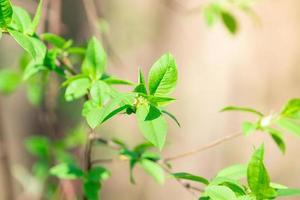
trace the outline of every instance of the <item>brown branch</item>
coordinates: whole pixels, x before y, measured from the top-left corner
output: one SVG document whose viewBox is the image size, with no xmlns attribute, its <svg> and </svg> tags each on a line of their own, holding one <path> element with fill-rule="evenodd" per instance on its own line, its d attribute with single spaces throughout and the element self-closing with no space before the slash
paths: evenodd
<svg viewBox="0 0 300 200">
<path fill-rule="evenodd" d="M 180 179 L 177 179 L 176 177 L 176 181 L 191 194 L 194 196 L 196 196 L 195 191 L 198 192 L 203 192 L 203 190 L 188 183 Z M 94 135 L 93 140 L 96 140 L 101 143 L 114 150 L 120 150 L 120 147 L 114 145 L 114 143 L 110 140 L 106 140 L 96 135 Z M 91 161 L 91 163 L 92 165 L 100 163 L 111 163 L 115 161 L 115 159 L 110 158 L 108 159 L 96 159 Z M 158 163 L 164 170 L 164 171 L 170 175 L 174 174 L 173 173 L 169 167 L 163 162 L 162 163 Z"/>
<path fill-rule="evenodd" d="M 14 193 L 12 180 L 12 176 L 10 163 L 8 153 L 8 149 L 7 142 L 4 131 L 2 125 L 1 123 L 0 125 L 0 162 L 2 166 L 3 174 L 2 172 L 3 180 L 6 182 L 1 184 L 3 188 L 2 188 L 4 192 L 4 199 L 11 200 L 15 199 L 14 198 Z M 1 109 L 0 110 L 0 124 L 1 122 L 2 124 L 2 119 L 1 114 L 2 116 Z"/>
<path fill-rule="evenodd" d="M 194 186 L 191 185 L 191 184 L 184 181 L 180 179 L 176 178 L 175 179 L 177 182 L 179 184 L 186 190 L 191 194 L 194 196 L 198 197 L 197 193 L 196 195 L 195 192 L 195 191 L 198 192 L 203 192 L 203 190 Z M 164 164 L 166 163 L 161 164 L 159 163 L 161 167 L 165 170 L 165 172 L 172 176 L 173 176 L 173 173 L 169 167 Z"/>
<path fill-rule="evenodd" d="M 238 132 L 231 135 L 226 136 L 220 139 L 214 141 L 200 148 L 187 152 L 177 155 L 170 157 L 164 159 L 164 162 L 174 161 L 175 160 L 189 156 L 205 151 L 221 144 L 228 141 L 236 138 L 243 135 L 242 134 L 241 132 Z"/>
</svg>

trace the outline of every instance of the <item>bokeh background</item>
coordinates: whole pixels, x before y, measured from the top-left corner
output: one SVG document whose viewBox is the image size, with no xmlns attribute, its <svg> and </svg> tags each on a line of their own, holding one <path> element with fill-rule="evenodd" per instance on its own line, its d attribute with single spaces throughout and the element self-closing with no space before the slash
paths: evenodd
<svg viewBox="0 0 300 200">
<path fill-rule="evenodd" d="M 251 106 L 260 110 L 267 114 L 281 109 L 282 105 L 290 98 L 299 97 L 300 59 L 300 0 L 261 0 L 254 3 L 253 8 L 258 18 L 256 20 L 240 12 L 234 12 L 240 25 L 236 35 L 230 34 L 221 23 L 209 28 L 203 19 L 201 11 L 187 12 L 208 1 L 200 0 L 173 1 L 169 0 L 95 0 L 98 15 L 104 18 L 109 26 L 106 35 L 106 46 L 110 47 L 110 71 L 121 77 L 135 81 L 137 70 L 140 66 L 146 73 L 157 58 L 165 52 L 171 52 L 175 56 L 179 69 L 179 81 L 174 97 L 178 100 L 168 108 L 178 117 L 182 127 L 178 128 L 173 122 L 169 122 L 168 144 L 163 152 L 163 156 L 170 156 L 195 149 L 217 139 L 233 133 L 240 129 L 241 122 L 250 118 L 247 114 L 231 113 L 219 113 L 220 109 L 227 105 Z M 270 138 L 263 134 L 257 133 L 247 138 L 241 137 L 204 152 L 173 161 L 174 171 L 187 171 L 210 178 L 223 167 L 234 164 L 247 162 L 255 145 L 259 145 L 263 141 L 266 145 L 266 165 L 270 172 L 273 181 L 283 183 L 291 187 L 300 187 L 300 169 L 299 150 L 300 138 L 286 134 L 287 153 L 283 156 Z M 16 92 L 9 96 L 0 96 L 0 110 L 1 114 L 0 129 L 7 141 L 6 148 L 11 166 L 20 165 L 28 167 L 32 165 L 33 159 L 25 150 L 23 142 L 25 137 L 34 134 L 46 134 L 46 128 L 39 123 L 39 117 L 44 111 L 29 104 L 23 87 Z M 104 200 L 143 200 L 166 199 L 186 200 L 194 198 L 175 181 L 169 178 L 164 186 L 158 185 L 140 169 L 135 170 L 137 185 L 131 185 L 128 180 L 128 164 L 124 162 L 115 162 L 107 165 L 113 172 L 112 178 L 105 183 L 102 194 Z M 47 18 L 51 19 L 50 30 L 82 43 L 95 32 L 89 22 L 82 2 L 90 0 L 50 0 L 51 12 Z M 137 125 L 133 118 L 120 116 L 106 124 L 97 131 L 107 137 L 115 136 L 129 141 L 133 145 L 143 140 L 137 129 Z M 10 39 L 6 37 L 0 41 L 0 67 L 17 68 L 19 57 L 23 51 Z M 60 126 L 71 126 L 77 113 L 68 107 L 64 107 L 65 103 L 61 102 L 54 109 L 53 113 L 58 115 Z M 0 162 L 0 199 L 5 200 L 3 188 L 7 181 L 5 171 Z M 37 3 L 29 0 L 13 0 L 15 4 L 25 7 L 33 12 Z M 19 194 L 23 191 L 18 181 L 14 179 L 15 194 Z M 107 150 L 95 148 L 93 157 L 100 157 Z M 48 96 L 48 101 L 55 101 L 55 97 Z M 0 152 L 2 157 L 4 152 Z"/>
</svg>

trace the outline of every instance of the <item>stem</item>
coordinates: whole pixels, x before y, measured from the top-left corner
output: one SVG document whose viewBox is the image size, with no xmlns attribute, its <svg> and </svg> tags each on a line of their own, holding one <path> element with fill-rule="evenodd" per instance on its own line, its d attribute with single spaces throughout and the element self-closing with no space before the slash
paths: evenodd
<svg viewBox="0 0 300 200">
<path fill-rule="evenodd" d="M 174 161 L 175 160 L 189 156 L 205 151 L 221 144 L 225 142 L 236 138 L 243 135 L 241 134 L 243 133 L 238 132 L 231 135 L 226 136 L 220 139 L 214 141 L 200 148 L 181 154 L 170 157 L 164 159 L 164 162 Z"/>
<path fill-rule="evenodd" d="M 4 193 L 4 199 L 11 200 L 15 199 L 14 198 L 14 193 L 13 189 L 12 176 L 11 172 L 9 159 L 7 146 L 7 142 L 4 131 L 1 123 L 0 126 L 0 162 L 2 166 L 3 174 L 2 172 L 3 180 L 6 182 L 2 184 Z M 0 115 L 0 123 L 2 122 L 2 118 Z M 1 112 L 1 108 L 0 110 Z"/>
</svg>

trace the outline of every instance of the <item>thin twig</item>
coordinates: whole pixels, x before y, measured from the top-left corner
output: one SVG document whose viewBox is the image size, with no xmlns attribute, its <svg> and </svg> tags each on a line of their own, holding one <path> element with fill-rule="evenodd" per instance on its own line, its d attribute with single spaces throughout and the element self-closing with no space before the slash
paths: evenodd
<svg viewBox="0 0 300 200">
<path fill-rule="evenodd" d="M 214 141 L 200 148 L 187 152 L 164 159 L 164 162 L 174 161 L 175 160 L 185 157 L 193 155 L 197 153 L 199 153 L 212 148 L 221 144 L 229 140 L 234 139 L 240 136 L 242 136 L 242 133 L 240 132 L 238 132 L 231 135 L 226 136 L 220 139 Z"/>
<path fill-rule="evenodd" d="M 191 194 L 194 196 L 198 196 L 199 195 L 195 194 L 195 191 L 200 192 L 198 191 L 202 192 L 202 190 L 201 189 L 191 185 L 191 184 L 188 183 L 183 181 L 183 180 L 176 178 L 175 179 L 177 182 L 178 183 Z M 163 168 L 165 172 L 172 176 L 173 176 L 173 173 L 170 168 L 163 163 L 164 164 L 161 164 L 159 163 L 162 168 Z"/>
</svg>

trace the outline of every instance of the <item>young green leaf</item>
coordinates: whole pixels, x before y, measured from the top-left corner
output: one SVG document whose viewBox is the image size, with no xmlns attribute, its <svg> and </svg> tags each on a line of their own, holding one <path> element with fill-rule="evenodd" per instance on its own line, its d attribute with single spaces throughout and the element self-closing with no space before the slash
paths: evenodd
<svg viewBox="0 0 300 200">
<path fill-rule="evenodd" d="M 138 85 L 135 87 L 134 92 L 141 93 L 147 95 L 147 92 L 145 79 L 143 74 L 140 68 L 139 69 L 138 74 L 139 72 L 138 79 Z"/>
<path fill-rule="evenodd" d="M 99 80 L 97 81 L 96 81 L 92 84 L 90 92 L 92 100 L 98 103 L 98 104 L 103 105 L 108 102 L 111 96 L 111 89 L 109 85 L 103 81 Z"/>
<path fill-rule="evenodd" d="M 150 104 L 149 107 L 149 111 L 145 119 L 145 121 L 151 121 L 156 119 L 161 116 L 161 111 L 157 108 L 154 106 Z"/>
<path fill-rule="evenodd" d="M 226 107 L 221 110 L 221 112 L 230 111 L 236 111 L 247 112 L 255 114 L 261 117 L 265 116 L 260 112 L 254 109 L 245 107 L 229 106 Z"/>
<path fill-rule="evenodd" d="M 36 12 L 31 25 L 30 28 L 31 34 L 35 33 L 38 27 L 41 17 L 43 2 L 43 0 L 39 0 L 39 2 L 38 6 L 36 10 Z"/>
<path fill-rule="evenodd" d="M 226 168 L 222 170 L 218 173 L 216 177 L 223 177 L 228 178 L 234 180 L 239 180 L 247 175 L 247 166 L 245 165 L 238 164 Z"/>
<path fill-rule="evenodd" d="M 159 184 L 163 184 L 165 180 L 164 170 L 163 170 L 161 166 L 156 163 L 146 159 L 143 159 L 139 162 L 143 169 L 156 180 Z"/>
<path fill-rule="evenodd" d="M 5 29 L 10 23 L 12 18 L 13 12 L 12 7 L 10 1 L 11 0 L 0 0 L 0 29 Z"/>
<path fill-rule="evenodd" d="M 219 186 L 214 185 L 206 187 L 205 191 L 206 195 L 207 195 L 213 200 L 237 200 L 237 198 L 235 194 L 232 190 L 225 186 Z"/>
<path fill-rule="evenodd" d="M 160 149 L 162 149 L 165 143 L 167 132 L 167 124 L 164 118 L 161 116 L 153 120 L 149 121 L 145 121 L 146 118 L 149 112 L 149 106 L 145 104 L 137 107 L 137 112 L 136 110 L 138 124 L 141 131 L 146 139 L 154 145 L 156 146 Z"/>
<path fill-rule="evenodd" d="M 219 17 L 220 9 L 219 5 L 216 4 L 216 3 L 213 3 L 209 4 L 210 5 L 204 7 L 203 12 L 203 16 L 205 20 L 207 25 L 210 26 L 214 25 L 217 20 Z"/>
<path fill-rule="evenodd" d="M 134 83 L 130 81 L 126 80 L 123 80 L 118 78 L 114 76 L 110 76 L 110 77 L 103 79 L 102 80 L 108 84 L 111 85 L 134 85 Z"/>
<path fill-rule="evenodd" d="M 84 60 L 82 66 L 82 72 L 87 75 L 91 77 L 93 80 L 97 80 L 100 79 L 100 78 L 105 71 L 106 66 L 107 58 L 106 54 L 100 42 L 94 37 L 89 41 Z"/>
<path fill-rule="evenodd" d="M 148 77 L 150 94 L 156 96 L 165 96 L 171 93 L 175 87 L 177 82 L 177 66 L 174 57 L 170 54 L 165 54 L 157 61 L 155 63 L 151 68 Z"/>
<path fill-rule="evenodd" d="M 168 97 L 161 97 L 149 95 L 148 97 L 147 95 L 147 98 L 150 102 L 151 103 L 160 107 L 163 106 L 165 106 L 172 102 L 176 100 L 176 99 Z"/>
<path fill-rule="evenodd" d="M 289 100 L 287 104 L 284 107 L 280 113 L 281 116 L 293 118 L 299 118 L 300 116 L 299 117 L 300 111 L 300 99 L 293 99 Z"/>
<path fill-rule="evenodd" d="M 41 158 L 46 158 L 49 156 L 50 150 L 50 144 L 51 146 L 49 139 L 45 137 L 39 136 L 32 136 L 28 138 L 27 138 L 25 142 L 26 149 L 33 155 L 37 156 Z"/>
<path fill-rule="evenodd" d="M 257 198 L 258 199 L 272 198 L 276 196 L 276 192 L 270 185 L 270 179 L 267 171 L 265 167 L 263 162 L 264 156 L 264 147 L 263 145 L 255 151 L 248 165 L 247 172 L 247 176 L 248 184 L 250 188 L 253 193 Z"/>
<path fill-rule="evenodd" d="M 280 117 L 275 123 L 280 127 L 286 130 L 291 133 L 295 134 L 296 136 L 300 136 L 300 125 L 296 120 L 289 118 L 284 117 Z"/>
<path fill-rule="evenodd" d="M 120 95 L 114 98 L 104 106 L 102 107 L 99 106 L 92 101 L 87 101 L 84 106 L 83 111 L 83 116 L 85 116 L 88 123 L 91 128 L 93 129 L 95 128 L 102 123 L 103 123 L 115 115 L 122 111 L 126 109 L 128 104 L 131 104 L 133 101 L 133 96 L 130 94 L 118 94 Z"/>
<path fill-rule="evenodd" d="M 205 184 L 206 185 L 210 184 L 209 183 L 209 182 L 206 178 L 198 176 L 193 175 L 188 173 L 182 172 L 178 173 L 174 173 L 172 174 L 175 178 L 180 179 L 190 180 L 193 181 Z"/>
<path fill-rule="evenodd" d="M 97 182 L 102 181 L 108 179 L 110 176 L 110 174 L 108 170 L 102 167 L 98 166 L 99 167 L 94 167 L 88 171 L 87 176 L 86 174 L 86 178 L 88 181 Z"/>
<path fill-rule="evenodd" d="M 237 22 L 235 18 L 232 14 L 228 12 L 223 10 L 221 13 L 222 20 L 225 26 L 228 30 L 230 33 L 235 34 L 237 32 L 238 26 Z"/>
<path fill-rule="evenodd" d="M 31 25 L 31 18 L 28 12 L 24 9 L 20 7 L 14 6 L 13 8 L 13 12 L 12 21 L 9 27 L 19 32 L 23 33 L 27 33 Z"/>
<path fill-rule="evenodd" d="M 86 181 L 85 181 L 83 185 L 83 190 L 85 197 L 89 200 L 99 200 L 101 185 L 102 184 L 98 182 Z"/>
<path fill-rule="evenodd" d="M 243 185 L 242 185 L 238 183 L 240 182 L 236 181 L 230 179 L 219 177 L 221 178 L 217 178 L 215 179 L 210 183 L 213 185 L 219 185 L 225 186 L 229 188 L 238 196 L 242 195 L 246 195 L 247 193 Z M 216 183 L 216 182 L 220 182 L 217 184 Z M 223 179 L 225 180 L 222 180 Z"/>
<path fill-rule="evenodd" d="M 88 78 L 78 78 L 80 79 L 76 79 L 69 83 L 69 84 L 66 89 L 65 93 L 65 97 L 66 101 L 72 101 L 81 97 L 82 97 L 87 94 L 88 90 L 90 87 L 91 82 L 90 81 Z"/>
<path fill-rule="evenodd" d="M 287 188 L 285 189 L 278 189 L 277 192 L 278 196 L 284 197 L 287 196 L 300 196 L 300 189 L 297 189 Z"/>
<path fill-rule="evenodd" d="M 20 74 L 9 69 L 4 69 L 0 70 L 0 93 L 7 94 L 9 94 L 15 91 L 20 84 L 22 79 Z"/>
<path fill-rule="evenodd" d="M 285 153 L 286 147 L 285 143 L 282 136 L 282 133 L 275 129 L 271 128 L 266 128 L 265 130 L 269 132 L 273 140 L 281 151 L 283 153 Z"/>
<path fill-rule="evenodd" d="M 33 58 L 36 62 L 38 64 L 42 64 L 44 60 L 46 53 L 46 48 L 44 44 L 38 39 L 13 30 L 9 30 L 9 32 L 11 35 L 23 49 L 27 51 Z"/>
<path fill-rule="evenodd" d="M 257 123 L 247 122 L 243 122 L 242 127 L 242 132 L 247 136 L 254 132 L 258 129 L 258 127 Z"/>
<path fill-rule="evenodd" d="M 63 38 L 57 35 L 50 33 L 44 33 L 39 37 L 43 38 L 41 39 L 56 47 L 62 49 L 65 45 L 67 41 Z"/>
<path fill-rule="evenodd" d="M 62 179 L 77 179 L 83 177 L 83 171 L 77 167 L 73 165 L 65 163 L 62 163 L 55 166 L 50 169 L 50 174 L 51 174 L 58 177 Z"/>
</svg>

